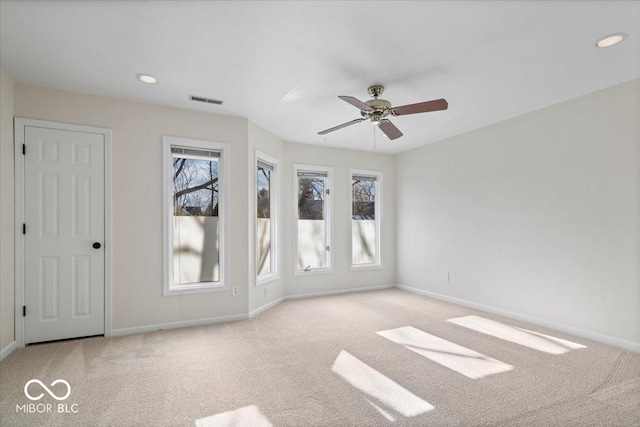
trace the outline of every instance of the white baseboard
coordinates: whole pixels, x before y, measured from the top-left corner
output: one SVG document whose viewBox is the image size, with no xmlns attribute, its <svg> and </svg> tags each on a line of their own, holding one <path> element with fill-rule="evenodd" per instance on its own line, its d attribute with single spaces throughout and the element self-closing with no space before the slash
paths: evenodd
<svg viewBox="0 0 640 427">
<path fill-rule="evenodd" d="M 12 341 L 12 342 L 0 350 L 0 361 L 1 361 L 15 350 L 17 349 L 17 343 L 16 341 Z"/>
<path fill-rule="evenodd" d="M 111 336 L 122 336 L 156 331 L 161 330 L 174 329 L 186 327 L 207 325 L 212 324 L 245 320 L 253 317 L 277 305 L 285 300 L 316 297 L 377 290 L 393 288 L 396 285 L 383 285 L 381 286 L 374 286 L 332 291 L 303 294 L 291 295 L 282 297 L 256 309 L 246 314 L 233 315 L 202 319 L 175 322 L 118 329 L 112 329 Z"/>
<path fill-rule="evenodd" d="M 173 329 L 188 327 L 205 325 L 244 320 L 250 317 L 246 314 L 239 315 L 234 315 L 184 321 L 172 322 L 168 323 L 142 326 L 136 327 L 117 329 L 112 329 L 112 336 L 119 336 L 136 334 L 156 331 L 160 330 Z"/>
<path fill-rule="evenodd" d="M 477 303 L 467 300 L 457 298 L 403 285 L 396 285 L 397 288 L 410 292 L 452 303 L 471 308 L 503 316 L 509 318 L 556 330 L 562 332 L 610 345 L 637 352 L 640 352 L 640 343 L 630 341 L 561 324 L 493 307 Z"/>
<path fill-rule="evenodd" d="M 302 294 L 290 295 L 279 298 L 252 311 L 247 314 L 234 315 L 192 320 L 174 322 L 117 329 L 112 329 L 110 336 L 123 336 L 163 330 L 206 325 L 244 320 L 255 317 L 259 314 L 276 306 L 285 300 L 299 299 L 326 296 L 360 292 L 372 291 L 392 288 L 397 285 L 382 285 L 378 286 L 373 286 L 331 291 Z M 15 341 L 0 351 L 0 361 L 17 348 Z"/>
<path fill-rule="evenodd" d="M 261 313 L 279 304 L 285 300 L 285 297 L 281 297 L 250 312 L 249 314 L 249 318 L 252 318 Z"/>
<path fill-rule="evenodd" d="M 364 287 L 347 289 L 331 291 L 327 291 L 311 293 L 299 294 L 287 295 L 283 298 L 286 300 L 291 300 L 318 297 L 336 295 L 352 293 L 372 291 L 392 288 L 397 285 L 389 284 L 391 285 L 383 285 Z"/>
</svg>

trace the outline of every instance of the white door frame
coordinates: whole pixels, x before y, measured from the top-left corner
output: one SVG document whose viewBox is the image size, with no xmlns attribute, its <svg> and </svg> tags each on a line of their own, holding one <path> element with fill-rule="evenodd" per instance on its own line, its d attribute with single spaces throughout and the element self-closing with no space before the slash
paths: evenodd
<svg viewBox="0 0 640 427">
<path fill-rule="evenodd" d="M 15 340 L 18 347 L 25 347 L 25 319 L 22 315 L 22 308 L 25 304 L 25 237 L 22 233 L 22 229 L 25 218 L 24 206 L 25 206 L 24 182 L 25 162 L 22 149 L 25 142 L 25 127 L 29 126 L 60 130 L 82 132 L 103 135 L 105 144 L 104 158 L 105 190 L 104 194 L 105 220 L 104 253 L 105 258 L 104 285 L 105 292 L 104 299 L 105 309 L 104 314 L 105 336 L 112 336 L 112 133 L 111 129 L 106 128 L 71 124 L 31 119 L 15 117 L 14 122 L 14 142 L 15 170 L 14 174 L 15 204 L 15 221 L 14 226 L 15 236 Z"/>
</svg>

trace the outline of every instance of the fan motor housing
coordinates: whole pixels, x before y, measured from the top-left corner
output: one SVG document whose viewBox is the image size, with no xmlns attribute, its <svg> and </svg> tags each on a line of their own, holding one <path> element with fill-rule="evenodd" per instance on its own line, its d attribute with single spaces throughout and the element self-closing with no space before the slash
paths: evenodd
<svg viewBox="0 0 640 427">
<path fill-rule="evenodd" d="M 366 118 L 377 117 L 378 120 L 387 116 L 390 114 L 391 103 L 389 101 L 382 99 L 375 99 L 364 102 L 374 110 L 372 111 L 361 111 L 361 115 Z"/>
<path fill-rule="evenodd" d="M 391 104 L 389 101 L 382 99 L 372 99 L 374 100 L 365 101 L 365 105 L 366 104 L 375 110 L 387 110 L 391 108 Z"/>
</svg>

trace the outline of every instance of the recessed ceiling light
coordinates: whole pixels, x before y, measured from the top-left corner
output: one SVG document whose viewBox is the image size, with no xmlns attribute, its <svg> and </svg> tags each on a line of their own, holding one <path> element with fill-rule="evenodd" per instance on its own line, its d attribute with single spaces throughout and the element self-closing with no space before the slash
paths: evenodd
<svg viewBox="0 0 640 427">
<path fill-rule="evenodd" d="M 596 46 L 600 48 L 605 48 L 613 46 L 621 42 L 627 38 L 628 34 L 624 33 L 615 33 L 606 36 L 600 39 L 596 42 Z"/>
<path fill-rule="evenodd" d="M 150 84 L 154 84 L 157 83 L 157 79 L 154 77 L 150 75 L 146 74 L 137 74 L 136 77 L 138 80 L 144 83 Z"/>
</svg>

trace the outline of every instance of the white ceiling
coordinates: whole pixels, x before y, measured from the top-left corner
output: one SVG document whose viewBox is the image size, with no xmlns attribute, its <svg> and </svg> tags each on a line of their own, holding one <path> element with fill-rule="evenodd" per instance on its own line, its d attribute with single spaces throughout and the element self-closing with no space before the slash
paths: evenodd
<svg viewBox="0 0 640 427">
<path fill-rule="evenodd" d="M 406 136 L 391 142 L 376 133 L 378 152 L 400 152 L 493 123 L 640 76 L 640 1 L 521 2 L 517 1 L 383 2 L 264 2 L 78 1 L 0 2 L 0 67 L 19 82 L 210 112 L 246 117 L 286 141 L 368 150 L 373 148 L 374 127 L 366 122 L 321 137 L 316 132 L 359 117 L 359 111 L 336 97 L 347 94 L 367 101 L 367 87 L 376 82 L 387 86 L 383 97 L 396 106 L 445 97 L 450 104 L 447 111 L 392 118 Z M 594 47 L 597 38 L 615 32 L 629 32 L 628 40 L 607 50 Z M 225 100 L 223 107 L 197 103 L 188 100 L 190 94 Z M 158 85 L 143 85 L 133 77 L 139 73 L 150 73 L 159 79 Z"/>
</svg>

